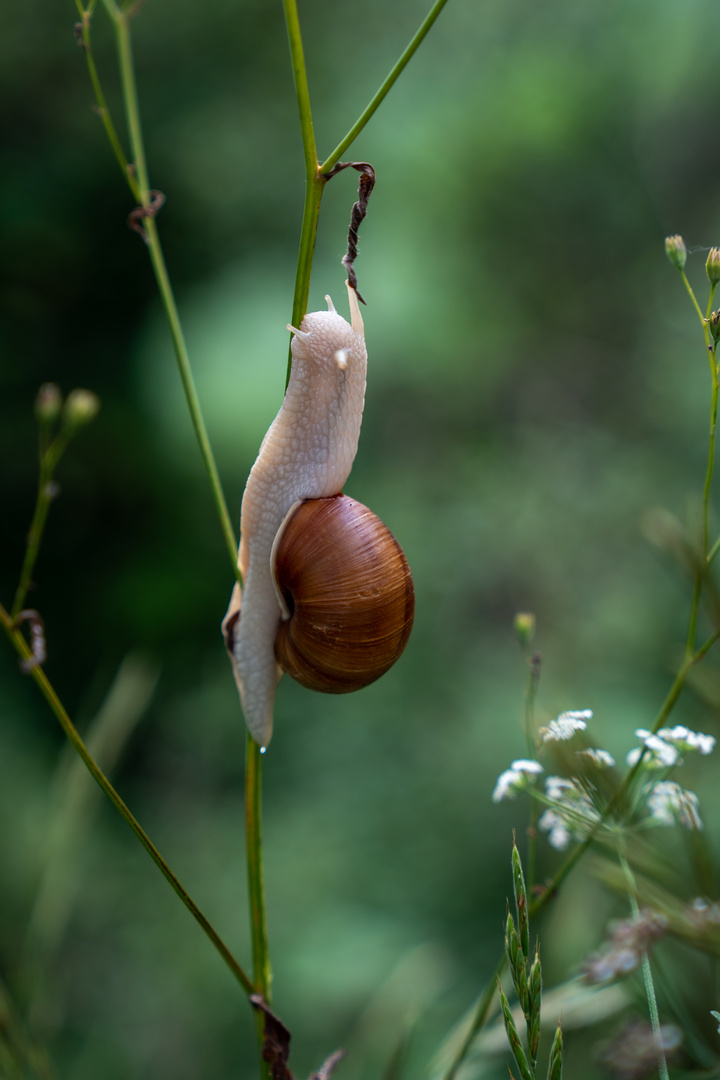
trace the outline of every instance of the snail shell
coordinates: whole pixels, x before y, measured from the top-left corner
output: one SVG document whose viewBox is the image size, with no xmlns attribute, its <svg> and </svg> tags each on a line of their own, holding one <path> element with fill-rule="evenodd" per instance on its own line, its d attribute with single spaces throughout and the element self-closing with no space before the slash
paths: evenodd
<svg viewBox="0 0 720 1080">
<path fill-rule="evenodd" d="M 275 656 L 281 667 L 306 688 L 332 693 L 344 693 L 364 687 L 382 676 L 402 653 L 410 635 L 414 613 L 414 592 L 408 560 L 391 532 L 373 512 L 352 498 L 340 495 L 301 502 L 290 515 L 278 535 L 273 550 L 273 573 L 284 616 L 275 640 Z"/>
</svg>

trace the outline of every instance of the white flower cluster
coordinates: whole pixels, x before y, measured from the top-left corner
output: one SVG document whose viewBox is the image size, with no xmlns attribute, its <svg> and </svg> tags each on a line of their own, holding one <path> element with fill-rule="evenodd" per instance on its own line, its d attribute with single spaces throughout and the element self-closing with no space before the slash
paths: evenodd
<svg viewBox="0 0 720 1080">
<path fill-rule="evenodd" d="M 627 764 L 633 767 L 643 754 L 643 768 L 658 769 L 668 768 L 681 763 L 681 754 L 696 750 L 705 756 L 714 750 L 715 737 L 693 731 L 681 725 L 671 728 L 662 728 L 656 734 L 642 728 L 636 730 L 635 734 L 644 745 L 630 751 L 626 758 Z"/>
<path fill-rule="evenodd" d="M 687 752 L 697 750 L 703 755 L 707 755 L 711 753 L 715 746 L 716 741 L 714 737 L 699 732 L 695 732 L 682 725 L 677 725 L 672 728 L 662 728 L 657 733 L 662 739 L 676 747 L 679 752 Z"/>
<path fill-rule="evenodd" d="M 538 733 L 542 743 L 557 741 L 568 741 L 576 732 L 587 729 L 587 721 L 591 719 L 593 715 L 592 710 L 582 710 L 580 711 L 567 711 L 562 713 L 545 727 L 540 728 Z"/>
<path fill-rule="evenodd" d="M 694 750 L 706 756 L 715 748 L 715 738 L 679 725 L 654 732 L 640 728 L 635 733 L 643 745 L 630 751 L 626 760 L 631 768 L 641 761 L 642 768 L 648 772 L 656 771 L 659 775 L 645 786 L 641 804 L 646 806 L 648 814 L 644 822 L 649 825 L 679 825 L 699 831 L 704 827 L 698 811 L 699 801 L 695 794 L 664 778 L 662 772 L 683 763 L 681 755 Z M 539 828 L 548 834 L 548 842 L 558 850 L 564 850 L 572 840 L 581 841 L 602 821 L 608 807 L 586 772 L 583 779 L 548 776 L 545 782 L 545 792 L 535 794 L 547 806 L 538 822 Z M 544 769 L 536 760 L 518 759 L 497 780 L 492 796 L 494 802 L 515 798 L 519 792 L 530 789 Z M 564 712 L 539 731 L 541 743 L 567 741 L 580 731 L 584 731 L 593 715 L 590 709 Z M 584 748 L 575 752 L 579 759 L 599 770 L 615 767 L 615 760 L 607 751 L 597 748 Z"/>
<path fill-rule="evenodd" d="M 650 811 L 652 820 L 659 825 L 673 825 L 677 823 L 689 829 L 702 830 L 703 824 L 698 812 L 699 801 L 696 794 L 684 789 L 676 783 L 669 781 L 662 781 L 651 786 L 647 804 Z"/>
<path fill-rule="evenodd" d="M 534 783 L 538 775 L 545 770 L 536 760 L 518 759 L 512 763 L 510 768 L 502 773 L 498 778 L 492 796 L 492 802 L 499 802 L 507 798 L 514 799 L 519 792 L 524 790 Z"/>
<path fill-rule="evenodd" d="M 615 760 L 610 753 L 603 749 L 587 748 L 587 749 L 576 751 L 576 755 L 580 758 L 592 763 L 596 768 L 601 769 L 610 768 L 615 766 Z"/>
<path fill-rule="evenodd" d="M 545 787 L 546 796 L 554 805 L 543 812 L 538 822 L 539 829 L 548 832 L 548 842 L 558 850 L 565 850 L 571 839 L 582 840 L 590 830 L 600 819 L 600 814 L 593 804 L 589 795 L 577 781 L 554 776 L 546 778 Z"/>
</svg>

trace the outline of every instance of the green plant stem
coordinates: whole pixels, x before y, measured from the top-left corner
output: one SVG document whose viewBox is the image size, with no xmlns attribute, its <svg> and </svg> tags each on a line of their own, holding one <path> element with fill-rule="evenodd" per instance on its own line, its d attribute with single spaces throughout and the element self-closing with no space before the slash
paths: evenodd
<svg viewBox="0 0 720 1080">
<path fill-rule="evenodd" d="M 717 342 L 711 346 L 709 328 L 709 319 L 711 312 L 715 286 L 711 288 L 706 317 L 703 317 L 696 299 L 683 270 L 682 277 L 701 320 L 709 364 L 712 387 L 708 456 L 702 503 L 702 560 L 696 571 L 688 627 L 686 646 L 686 657 L 693 653 L 702 588 L 707 570 L 715 554 L 717 543 L 711 552 L 709 548 L 709 503 L 714 469 L 718 400 Z"/>
<path fill-rule="evenodd" d="M 79 0 L 75 0 L 81 17 L 82 43 L 85 53 L 87 66 L 95 97 L 98 112 L 114 154 L 133 196 L 138 204 L 141 200 L 141 192 L 132 169 L 130 168 L 112 120 L 99 77 L 92 50 L 90 24 L 94 6 L 94 1 L 85 9 Z"/>
<path fill-rule="evenodd" d="M 298 328 L 307 310 L 313 259 L 322 194 L 327 180 L 317 172 L 313 176 L 306 177 L 306 190 L 293 300 L 292 317 L 292 325 Z M 289 381 L 292 361 L 291 353 L 289 352 L 286 375 L 286 386 Z"/>
<path fill-rule="evenodd" d="M 11 621 L 15 619 L 24 606 L 25 601 L 38 555 L 51 500 L 50 485 L 52 478 L 52 471 L 48 466 L 47 451 L 41 455 L 38 489 L 33 516 L 27 538 L 25 553 L 18 584 L 10 614 Z"/>
<path fill-rule="evenodd" d="M 680 269 L 680 274 L 686 289 L 697 314 L 704 332 L 707 332 L 706 321 L 692 288 L 687 277 L 684 269 Z"/>
<path fill-rule="evenodd" d="M 659 1014 L 652 973 L 647 951 L 643 949 L 641 964 L 644 984 L 648 1005 L 649 1014 L 656 1046 L 660 1080 L 669 1080 L 667 1064 L 662 1047 L 662 1037 Z M 618 843 L 618 859 L 627 883 L 628 898 L 632 914 L 635 918 L 639 917 L 639 907 L 637 901 L 637 886 L 621 839 Z"/>
<path fill-rule="evenodd" d="M 11 610 L 11 618 L 15 619 L 24 605 L 43 536 L 49 509 L 53 496 L 51 487 L 56 468 L 69 443 L 67 431 L 62 431 L 48 444 L 48 428 L 44 421 L 40 421 L 39 438 L 39 474 L 37 495 L 32 521 L 27 537 L 26 548 L 18 585 Z"/>
<path fill-rule="evenodd" d="M 246 743 L 245 814 L 246 828 L 246 849 L 248 884 L 251 916 L 253 969 L 255 991 L 270 1005 L 270 987 L 271 979 L 268 949 L 262 855 L 261 811 L 262 785 L 262 756 L 260 748 L 248 732 Z"/>
<path fill-rule="evenodd" d="M 296 0 L 284 0 L 284 8 L 299 115 L 305 168 L 306 188 L 291 319 L 292 325 L 298 328 L 307 310 L 312 267 L 321 199 L 327 178 L 320 174 L 317 153 L 304 54 Z M 286 376 L 286 386 L 289 381 L 292 361 L 292 357 L 289 352 Z"/>
<path fill-rule="evenodd" d="M 717 344 L 707 351 L 710 359 L 712 383 L 711 413 L 709 439 L 708 460 L 703 496 L 703 556 L 706 563 L 709 550 L 709 501 L 714 469 L 716 434 L 718 403 L 718 376 L 716 350 Z"/>
<path fill-rule="evenodd" d="M 534 759 L 536 750 L 535 737 L 535 704 L 539 687 L 540 669 L 539 657 L 530 654 L 530 650 L 526 649 L 526 657 L 528 672 L 524 704 L 524 715 L 526 742 L 528 757 Z M 538 838 L 538 830 L 537 825 L 540 814 L 540 807 L 535 799 L 531 799 L 528 832 L 527 859 L 527 889 L 531 893 L 536 877 L 536 873 Z"/>
<path fill-rule="evenodd" d="M 255 991 L 255 987 L 200 909 L 194 902 L 93 758 L 89 752 L 47 677 L 41 667 L 34 667 L 30 674 L 59 722 L 66 736 L 90 773 L 124 819 L 179 898 L 202 929 L 246 993 L 250 994 Z M 20 657 L 28 659 L 31 653 L 20 631 L 14 628 L 9 613 L 0 604 L 0 621 L 10 640 Z"/>
<path fill-rule="evenodd" d="M 318 164 L 304 53 L 296 0 L 284 0 L 284 9 L 290 48 L 295 88 L 300 117 L 300 123 L 306 175 L 308 179 L 317 172 Z"/>
<path fill-rule="evenodd" d="M 298 328 L 307 310 L 312 266 L 321 199 L 328 174 L 372 117 L 428 33 L 448 0 L 436 0 L 430 12 L 375 95 L 331 155 L 320 166 L 318 162 L 304 54 L 296 0 L 283 0 L 300 120 L 306 179 L 306 191 L 292 310 L 292 324 Z M 290 375 L 291 359 L 289 355 L 288 360 L 286 386 Z"/>
<path fill-rule="evenodd" d="M 165 262 L 154 216 L 150 215 L 143 219 L 145 238 L 168 326 L 190 417 L 208 478 L 229 557 L 237 579 L 241 581 L 237 565 L 237 543 L 202 413 L 176 304 Z M 102 0 L 114 25 L 125 108 L 138 191 L 136 196 L 140 206 L 147 209 L 152 203 L 142 132 L 133 60 L 130 26 L 132 14 L 123 12 L 114 0 Z M 99 106 L 104 107 L 104 98 L 98 101 Z"/>
<path fill-rule="evenodd" d="M 377 110 L 413 56 L 435 22 L 448 0 L 436 0 L 427 16 L 375 95 L 342 140 L 320 167 L 321 174 L 329 172 L 340 159 Z"/>
<path fill-rule="evenodd" d="M 260 994 L 268 1005 L 271 1001 L 271 972 L 269 956 L 263 872 L 261 814 L 262 792 L 262 755 L 259 747 L 248 732 L 246 740 L 245 807 L 246 857 L 253 963 L 253 980 L 256 993 Z M 261 1080 L 269 1080 L 269 1067 L 262 1055 L 264 1036 L 264 1016 L 261 1010 L 255 1010 L 256 1031 L 260 1056 Z"/>
</svg>

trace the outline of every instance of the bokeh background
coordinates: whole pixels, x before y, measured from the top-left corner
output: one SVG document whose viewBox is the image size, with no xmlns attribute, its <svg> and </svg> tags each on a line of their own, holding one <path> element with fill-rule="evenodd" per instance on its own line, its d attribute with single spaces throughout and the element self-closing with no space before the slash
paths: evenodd
<svg viewBox="0 0 720 1080">
<path fill-rule="evenodd" d="M 511 625 L 516 610 L 535 611 L 544 666 L 538 705 L 543 721 L 569 707 L 595 710 L 594 741 L 621 757 L 663 701 L 682 642 L 691 587 L 643 535 L 643 517 L 657 505 L 693 520 L 703 479 L 709 396 L 708 367 L 693 310 L 663 252 L 663 236 L 680 231 L 693 251 L 687 268 L 705 303 L 704 255 L 720 238 L 720 10 L 714 0 L 450 2 L 428 40 L 347 157 L 373 162 L 378 176 L 356 266 L 364 296 L 370 371 L 363 437 L 348 492 L 373 507 L 401 540 L 414 572 L 418 606 L 414 633 L 403 660 L 373 688 L 342 698 L 313 695 L 283 679 L 265 772 L 265 848 L 275 1007 L 294 1033 L 293 1071 L 302 1078 L 339 1044 L 350 1048 L 343 1078 L 378 1077 L 410 1024 L 405 1076 L 420 1077 L 440 1042 L 492 974 L 501 944 L 512 828 L 525 834 L 526 803 L 490 804 L 496 774 L 525 752 L 522 719 L 525 668 Z M 121 793 L 240 960 L 249 964 L 242 827 L 243 722 L 219 631 L 233 579 L 186 412 L 145 249 L 125 223 L 132 203 L 96 116 L 70 1 L 16 4 L 4 11 L 0 66 L 2 147 L 0 599 L 11 604 L 36 491 L 35 392 L 44 381 L 96 391 L 103 410 L 64 458 L 31 600 L 46 620 L 49 676 L 82 731 L 94 729 Z M 70 766 L 59 729 L 8 647 L 0 650 L 0 974 L 37 1040 L 48 1047 L 62 1078 L 253 1077 L 256 1068 L 252 1020 L 240 990 L 116 814 Z M 149 0 L 133 26 L 151 183 L 168 195 L 158 219 L 210 433 L 234 518 L 256 449 L 281 400 L 303 192 L 302 154 L 281 4 Z M 356 117 L 426 13 L 419 0 L 354 4 L 306 0 L 301 9 L 319 153 L 326 157 Z M 538 924 L 549 986 L 570 976 L 622 906 L 581 871 Z M 310 306 L 343 300 L 342 255 L 357 176 L 349 170 L 329 184 L 323 201 Z M 124 132 L 111 30 L 101 8 L 93 22 L 97 62 L 115 121 Z M 720 802 L 711 759 L 685 778 L 701 795 L 711 845 Z M 597 1072 L 596 1048 L 619 1018 L 569 1041 L 569 1066 Z M 678 719 L 717 733 L 711 692 L 683 700 Z M 541 844 L 541 874 L 551 873 L 559 858 Z M 505 1076 L 502 1056 L 481 1066 Z"/>
</svg>

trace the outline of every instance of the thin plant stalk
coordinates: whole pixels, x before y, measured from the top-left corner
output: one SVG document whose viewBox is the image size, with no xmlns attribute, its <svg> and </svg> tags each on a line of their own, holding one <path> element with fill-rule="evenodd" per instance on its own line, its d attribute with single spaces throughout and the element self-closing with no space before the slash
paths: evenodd
<svg viewBox="0 0 720 1080">
<path fill-rule="evenodd" d="M 526 658 L 528 666 L 528 671 L 524 704 L 524 718 L 527 749 L 529 758 L 534 758 L 535 752 L 535 704 L 538 692 L 541 666 L 539 658 L 535 655 L 529 655 L 529 649 L 526 649 Z M 527 870 L 528 891 L 532 892 L 536 876 L 537 851 L 538 843 L 538 822 L 540 814 L 540 807 L 535 799 L 530 799 L 530 815 L 528 829 L 527 860 Z"/>
<path fill-rule="evenodd" d="M 431 10 L 377 92 L 333 152 L 321 165 L 318 161 L 305 61 L 296 0 L 284 0 L 284 6 L 300 120 L 306 178 L 306 192 L 292 311 L 292 324 L 298 327 L 307 310 L 311 272 L 321 198 L 328 174 L 365 127 L 403 71 L 434 24 L 448 0 L 436 0 Z M 289 381 L 291 359 L 289 359 L 287 373 Z"/>
<path fill-rule="evenodd" d="M 250 995 L 256 991 L 254 985 L 200 909 L 190 896 L 89 752 L 48 678 L 41 667 L 36 666 L 31 671 L 31 675 L 61 726 L 66 736 L 90 773 L 124 819 L 179 898 L 207 936 L 245 992 Z M 0 622 L 17 652 L 24 659 L 30 659 L 31 653 L 20 631 L 15 628 L 8 612 L 0 604 Z"/>
<path fill-rule="evenodd" d="M 213 453 L 202 414 L 178 312 L 153 214 L 151 210 L 143 219 L 144 235 L 166 318 L 190 417 L 206 471 L 221 528 L 234 573 L 239 578 L 237 567 L 237 544 Z M 114 0 L 102 0 L 114 26 L 125 109 L 133 159 L 132 167 L 128 166 L 119 148 L 119 141 L 111 136 L 114 132 L 96 71 L 93 83 L 99 108 L 115 153 L 139 205 L 148 212 L 152 200 L 142 133 L 134 68 L 130 24 L 134 12 L 123 12 Z M 83 18 L 83 39 L 89 36 L 89 28 Z M 133 182 L 132 170 L 135 174 L 136 186 Z"/>
<path fill-rule="evenodd" d="M 262 835 L 262 758 L 261 749 L 248 732 L 246 737 L 245 803 L 246 858 L 253 964 L 253 980 L 256 992 L 269 1004 L 271 1000 L 271 979 L 264 885 Z M 269 1065 L 262 1056 L 264 1037 L 264 1013 L 259 1009 L 254 1012 L 260 1060 L 261 1080 L 270 1080 Z"/>
<path fill-rule="evenodd" d="M 141 203 L 141 193 L 133 169 L 130 168 L 112 120 L 99 77 L 92 50 L 90 24 L 95 6 L 95 0 L 91 0 L 86 9 L 80 0 L 75 0 L 81 19 L 79 26 L 82 37 L 82 46 L 85 53 L 88 70 L 96 100 L 97 110 L 119 166 L 137 203 Z"/>
<path fill-rule="evenodd" d="M 642 949 L 641 966 L 650 1019 L 657 1050 L 657 1060 L 660 1080 L 669 1080 L 667 1063 L 662 1047 L 662 1035 L 653 978 L 647 950 Z M 618 859 L 628 886 L 627 892 L 631 911 L 635 918 L 639 917 L 639 908 L 637 900 L 637 886 L 621 840 L 618 844 Z"/>
<path fill-rule="evenodd" d="M 65 444 L 63 439 L 63 447 L 55 454 L 52 446 L 45 450 L 41 449 L 38 488 L 34 513 L 28 534 L 26 547 L 18 585 L 9 617 L 14 620 L 24 606 L 38 555 L 52 497 L 51 483 L 55 466 Z M 58 436 L 57 444 L 63 437 Z"/>
<path fill-rule="evenodd" d="M 328 173 L 340 159 L 377 110 L 429 32 L 448 0 L 436 0 L 427 16 L 375 95 L 342 140 L 320 167 L 320 173 Z"/>
<path fill-rule="evenodd" d="M 322 176 L 319 169 L 304 53 L 296 0 L 284 0 L 284 8 L 299 115 L 305 169 L 306 187 L 292 310 L 292 324 L 298 328 L 307 310 L 312 266 L 322 194 L 327 178 Z M 289 381 L 292 359 L 289 354 L 286 378 L 286 386 Z"/>
<path fill-rule="evenodd" d="M 703 494 L 702 509 L 702 561 L 696 571 L 688 627 L 686 646 L 686 656 L 691 655 L 694 649 L 698 615 L 703 583 L 707 569 L 715 554 L 709 552 L 709 501 L 714 469 L 718 398 L 717 342 L 712 346 L 710 340 L 709 324 L 715 288 L 714 283 L 711 287 L 706 316 L 703 315 L 693 290 L 683 269 L 680 274 L 701 323 L 708 357 L 712 387 L 708 458 Z"/>
<path fill-rule="evenodd" d="M 262 788 L 262 756 L 261 749 L 248 732 L 246 744 L 245 805 L 248 887 L 250 906 L 253 965 L 253 980 L 256 993 L 261 995 L 266 1003 L 270 1005 L 271 977 L 268 948 L 262 852 L 261 804 Z"/>
</svg>

